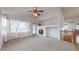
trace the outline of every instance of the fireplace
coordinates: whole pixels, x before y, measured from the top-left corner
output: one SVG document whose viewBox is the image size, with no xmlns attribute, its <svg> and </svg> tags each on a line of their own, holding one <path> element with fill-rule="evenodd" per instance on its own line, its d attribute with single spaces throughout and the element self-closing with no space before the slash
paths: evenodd
<svg viewBox="0 0 79 59">
<path fill-rule="evenodd" d="M 38 26 L 37 29 L 37 34 L 42 36 L 45 37 L 46 37 L 46 28 L 43 26 Z"/>
<path fill-rule="evenodd" d="M 38 33 L 43 35 L 43 30 L 41 28 L 39 31 L 40 32 Z"/>
</svg>

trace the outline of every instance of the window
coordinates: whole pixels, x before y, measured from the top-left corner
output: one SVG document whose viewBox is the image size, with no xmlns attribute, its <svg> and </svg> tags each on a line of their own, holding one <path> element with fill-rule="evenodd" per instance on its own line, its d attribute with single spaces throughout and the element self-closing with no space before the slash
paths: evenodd
<svg viewBox="0 0 79 59">
<path fill-rule="evenodd" d="M 33 23 L 32 28 L 33 33 L 36 33 L 36 25 L 34 24 Z"/>
<path fill-rule="evenodd" d="M 17 27 L 19 23 L 18 21 L 10 20 L 10 33 L 16 33 Z"/>
<path fill-rule="evenodd" d="M 25 32 L 30 31 L 30 27 L 29 29 L 30 26 L 30 23 L 28 22 L 17 21 L 15 20 L 10 20 L 10 33 L 14 33 Z"/>
<path fill-rule="evenodd" d="M 64 30 L 67 30 L 68 29 L 68 25 L 66 23 L 64 26 Z"/>
<path fill-rule="evenodd" d="M 68 28 L 68 24 L 64 24 L 63 28 L 61 29 L 63 30 L 67 30 Z"/>
<path fill-rule="evenodd" d="M 30 31 L 30 27 L 29 29 L 30 25 L 30 23 L 22 22 L 21 21 L 18 27 L 17 32 L 25 32 Z"/>
<path fill-rule="evenodd" d="M 79 30 L 79 23 L 77 24 L 76 25 L 76 29 Z"/>
</svg>

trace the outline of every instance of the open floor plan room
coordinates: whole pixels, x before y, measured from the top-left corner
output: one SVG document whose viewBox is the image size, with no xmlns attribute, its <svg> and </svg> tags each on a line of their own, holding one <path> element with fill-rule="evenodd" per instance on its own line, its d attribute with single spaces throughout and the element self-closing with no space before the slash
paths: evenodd
<svg viewBox="0 0 79 59">
<path fill-rule="evenodd" d="M 0 7 L 0 51 L 79 51 L 79 8 L 75 7 L 77 8 L 71 7 Z"/>
</svg>

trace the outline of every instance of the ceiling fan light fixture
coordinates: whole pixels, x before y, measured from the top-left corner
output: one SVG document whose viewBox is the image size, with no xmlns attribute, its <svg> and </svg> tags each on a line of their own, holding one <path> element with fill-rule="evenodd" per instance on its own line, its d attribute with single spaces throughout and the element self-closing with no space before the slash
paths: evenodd
<svg viewBox="0 0 79 59">
<path fill-rule="evenodd" d="M 43 12 L 43 10 L 38 10 L 37 7 L 33 7 L 33 9 L 28 11 L 33 13 L 31 14 L 34 16 L 40 16 L 40 12 Z"/>
<path fill-rule="evenodd" d="M 34 16 L 38 16 L 38 14 L 36 13 L 31 14 Z"/>
<path fill-rule="evenodd" d="M 33 9 L 37 9 L 37 7 L 33 7 Z"/>
</svg>

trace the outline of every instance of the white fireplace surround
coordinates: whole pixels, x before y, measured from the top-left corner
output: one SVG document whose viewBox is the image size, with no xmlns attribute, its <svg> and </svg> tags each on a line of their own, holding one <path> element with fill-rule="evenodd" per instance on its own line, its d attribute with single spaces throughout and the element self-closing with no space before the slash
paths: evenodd
<svg viewBox="0 0 79 59">
<path fill-rule="evenodd" d="M 38 26 L 37 29 L 37 34 L 42 36 L 45 37 L 54 37 L 58 39 L 59 31 L 59 27 L 57 26 Z M 39 30 L 43 30 L 43 34 L 41 34 L 40 35 Z M 52 33 L 51 34 L 51 32 L 52 32 Z"/>
</svg>

